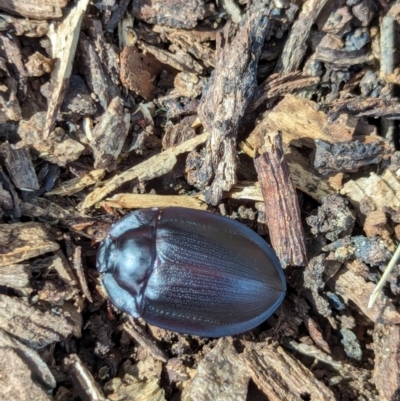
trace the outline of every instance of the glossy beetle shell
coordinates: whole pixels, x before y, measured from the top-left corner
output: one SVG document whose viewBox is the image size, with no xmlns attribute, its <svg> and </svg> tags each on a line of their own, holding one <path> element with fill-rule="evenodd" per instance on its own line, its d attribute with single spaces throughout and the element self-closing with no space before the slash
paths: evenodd
<svg viewBox="0 0 400 401">
<path fill-rule="evenodd" d="M 126 216 L 113 226 L 106 238 L 100 246 L 97 257 L 97 267 L 102 276 L 102 282 L 112 302 L 120 309 L 135 317 L 141 317 L 149 323 L 172 331 L 209 337 L 216 337 L 236 334 L 254 328 L 268 318 L 282 302 L 286 291 L 286 282 L 281 266 L 274 252 L 264 240 L 246 226 L 231 219 L 203 211 L 172 207 L 163 209 L 153 208 L 136 211 Z"/>
</svg>

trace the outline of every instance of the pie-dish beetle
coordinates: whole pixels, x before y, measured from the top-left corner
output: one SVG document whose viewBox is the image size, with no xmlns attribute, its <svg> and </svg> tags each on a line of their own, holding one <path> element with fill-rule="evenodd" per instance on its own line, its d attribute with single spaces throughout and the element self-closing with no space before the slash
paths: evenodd
<svg viewBox="0 0 400 401">
<path fill-rule="evenodd" d="M 282 302 L 286 291 L 286 282 L 280 263 L 271 247 L 253 231 L 237 221 L 208 212 L 176 207 L 154 208 L 138 210 L 125 216 L 113 226 L 99 248 L 97 256 L 97 268 L 101 274 L 103 284 L 113 304 L 118 308 L 136 318 L 141 317 L 150 324 L 177 332 L 208 337 L 217 337 L 237 334 L 254 328 L 267 319 Z"/>
</svg>

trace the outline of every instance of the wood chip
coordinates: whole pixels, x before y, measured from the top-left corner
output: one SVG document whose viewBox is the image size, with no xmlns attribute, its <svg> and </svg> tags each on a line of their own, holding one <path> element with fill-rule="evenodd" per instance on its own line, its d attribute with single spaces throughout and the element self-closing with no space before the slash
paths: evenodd
<svg viewBox="0 0 400 401">
<path fill-rule="evenodd" d="M 282 74 L 286 74 L 298 70 L 301 62 L 305 55 L 307 48 L 307 44 L 306 42 L 310 33 L 312 25 L 313 25 L 320 12 L 328 0 L 307 0 L 303 2 L 301 11 L 297 19 L 293 24 L 279 61 L 278 62 L 275 71 Z"/>
<path fill-rule="evenodd" d="M 71 196 L 79 192 L 88 187 L 97 183 L 104 177 L 105 173 L 105 169 L 96 169 L 98 170 L 93 170 L 83 176 L 74 178 L 70 180 L 63 181 L 61 185 L 55 188 L 50 191 L 45 193 L 46 196 L 56 195 L 67 196 Z"/>
<path fill-rule="evenodd" d="M 380 401 L 391 401 L 395 399 L 399 391 L 400 368 L 399 364 L 398 351 L 400 347 L 400 326 L 384 325 L 386 324 L 377 323 L 374 328 L 373 337 L 374 354 L 375 354 L 373 375 L 373 379 L 378 391 Z"/>
<path fill-rule="evenodd" d="M 0 9 L 6 11 L 11 14 L 16 14 L 26 18 L 30 18 L 40 20 L 53 19 L 57 19 L 62 17 L 62 10 L 67 4 L 69 0 L 46 0 L 39 2 L 32 0 L 27 0 L 22 2 L 18 0 L 0 0 Z"/>
<path fill-rule="evenodd" d="M 93 138 L 90 143 L 95 161 L 94 166 L 97 169 L 105 169 L 108 171 L 113 171 L 116 167 L 116 162 L 120 154 L 129 130 L 130 124 L 130 114 L 124 112 L 123 103 L 122 98 L 116 97 L 110 101 L 110 103 L 105 112 L 102 116 L 99 122 L 95 127 L 93 131 Z"/>
<path fill-rule="evenodd" d="M 5 266 L 23 261 L 49 252 L 56 252 L 60 247 L 58 243 L 54 241 L 52 236 L 49 232 L 45 225 L 34 222 L 27 222 L 25 223 L 18 223 L 7 225 L 6 224 L 0 225 L 0 246 L 1 250 L 0 259 L 0 266 Z"/>
<path fill-rule="evenodd" d="M 377 299 L 373 307 L 368 308 L 369 298 L 376 286 L 371 282 L 366 282 L 362 277 L 355 275 L 351 270 L 345 270 L 340 274 L 335 279 L 327 284 L 348 303 L 349 300 L 356 305 L 358 309 L 374 323 L 393 324 L 400 324 L 400 315 L 396 310 L 390 299 L 382 295 Z"/>
<path fill-rule="evenodd" d="M 166 195 L 138 194 L 124 194 L 120 193 L 113 196 L 100 203 L 101 206 L 113 207 L 114 208 L 135 209 L 157 207 L 161 208 L 168 207 L 183 207 L 200 210 L 206 210 L 208 206 L 204 202 L 197 198 L 192 196 Z"/>
<path fill-rule="evenodd" d="M 17 340 L 7 335 L 4 331 L 0 330 L 0 347 L 2 351 L 2 357 L 0 360 L 0 373 L 2 380 L 2 384 L 0 387 L 0 398 L 4 400 L 10 400 L 27 401 L 31 400 L 40 401 L 50 401 L 54 399 L 47 393 L 56 387 L 56 381 L 47 365 L 41 358 L 38 353 Z"/>
<path fill-rule="evenodd" d="M 81 315 L 79 315 L 79 321 L 76 321 L 74 317 L 67 308 L 59 307 L 57 313 L 42 307 L 34 307 L 23 300 L 15 297 L 0 295 L 0 326 L 4 330 L 30 347 L 36 349 L 40 349 L 44 348 L 50 344 L 64 340 L 70 335 L 73 334 L 78 337 L 81 335 L 82 321 Z M 25 329 L 29 326 L 29 330 Z"/>
<path fill-rule="evenodd" d="M 265 343 L 259 346 L 254 345 L 245 348 L 243 357 L 253 380 L 256 384 L 264 393 L 270 401 L 279 401 L 283 400 L 292 401 L 301 401 L 306 397 L 311 401 L 334 401 L 336 398 L 331 390 L 315 378 L 311 371 L 280 347 L 273 344 Z"/>
<path fill-rule="evenodd" d="M 232 33 L 228 25 L 217 37 L 217 44 L 216 67 L 209 81 L 207 89 L 203 94 L 199 108 L 199 116 L 207 132 L 210 132 L 211 136 L 206 146 L 206 152 L 202 167 L 203 182 L 198 185 L 202 187 L 209 186 L 204 193 L 208 203 L 216 205 L 222 197 L 223 191 L 229 191 L 236 182 L 235 172 L 237 163 L 236 156 L 236 137 L 239 123 L 256 90 L 256 65 L 261 52 L 262 44 L 267 33 L 270 22 L 268 16 L 270 11 L 262 1 L 257 1 L 252 3 L 237 31 Z M 243 55 L 243 57 L 237 57 L 237 53 Z"/>
<path fill-rule="evenodd" d="M 88 400 L 105 401 L 107 400 L 98 386 L 93 376 L 86 366 L 81 360 L 77 354 L 72 354 L 64 360 L 64 367 L 68 372 L 72 380 L 75 389 L 78 393 L 82 399 Z"/>
<path fill-rule="evenodd" d="M 290 178 L 290 173 L 287 165 L 283 159 L 283 155 L 282 136 L 276 132 L 265 134 L 263 147 L 259 148 L 260 155 L 255 158 L 254 162 L 264 200 L 268 227 L 272 245 L 283 267 L 290 266 L 303 266 L 307 264 L 307 257 L 306 253 L 304 232 L 302 226 L 300 209 L 295 188 Z"/>
<path fill-rule="evenodd" d="M 313 148 L 315 139 L 324 140 L 331 143 L 342 142 L 351 140 L 355 127 L 355 121 L 350 121 L 342 120 L 336 124 L 329 122 L 327 115 L 321 111 L 317 111 L 317 106 L 315 102 L 292 95 L 287 95 L 274 108 L 267 112 L 264 118 L 256 127 L 246 140 L 246 143 L 253 148 L 258 148 L 259 138 L 263 138 L 259 131 L 281 131 L 284 145 L 303 146 Z"/>
<path fill-rule="evenodd" d="M 197 369 L 198 373 L 191 382 L 184 390 L 181 397 L 182 401 L 207 401 L 211 400 L 222 401 L 227 401 L 236 400 L 234 401 L 246 400 L 249 375 L 243 362 L 231 342 L 226 338 L 221 338 L 213 349 L 206 356 L 200 363 Z"/>
<path fill-rule="evenodd" d="M 370 210 L 381 210 L 384 208 L 391 208 L 396 211 L 400 206 L 400 180 L 398 176 L 388 168 L 380 175 L 372 172 L 366 177 L 361 177 L 357 179 L 353 179 L 344 184 L 343 189 L 339 192 L 346 196 L 358 212 L 362 214 L 362 205 L 368 202 Z"/>
<path fill-rule="evenodd" d="M 74 7 L 70 11 L 63 21 L 55 27 L 54 24 L 50 25 L 50 31 L 49 36 L 52 43 L 52 57 L 57 60 L 51 75 L 51 80 L 52 86 L 51 95 L 48 101 L 47 115 L 45 121 L 45 125 L 43 129 L 43 139 L 48 138 L 56 120 L 57 114 L 62 104 L 67 86 L 66 84 L 71 74 L 72 66 L 79 37 L 81 24 L 84 15 L 90 0 L 78 0 Z"/>
<path fill-rule="evenodd" d="M 4 266 L 0 267 L 0 285 L 3 286 L 18 289 L 30 288 L 30 282 L 31 272 L 28 264 L 10 264 L 12 265 Z"/>
<path fill-rule="evenodd" d="M 203 19 L 205 12 L 205 7 L 204 0 L 137 0 L 132 5 L 132 10 L 133 16 L 150 24 L 156 24 L 165 25 L 170 27 L 183 28 L 189 29 L 195 27 L 198 19 Z"/>
<path fill-rule="evenodd" d="M 82 204 L 81 209 L 89 208 L 126 182 L 137 179 L 141 182 L 157 177 L 167 173 L 172 170 L 176 162 L 176 156 L 182 153 L 188 152 L 194 149 L 199 145 L 205 142 L 210 134 L 204 133 L 184 142 L 176 147 L 170 148 L 161 153 L 156 155 L 109 180 L 103 187 L 95 189 L 92 193 L 87 196 Z"/>
<path fill-rule="evenodd" d="M 2 145 L 0 149 L 4 156 L 5 160 L 5 164 L 11 179 L 16 188 L 22 190 L 33 191 L 39 189 L 39 184 L 29 151 L 25 146 L 17 149 L 12 145 L 7 142 Z"/>
</svg>

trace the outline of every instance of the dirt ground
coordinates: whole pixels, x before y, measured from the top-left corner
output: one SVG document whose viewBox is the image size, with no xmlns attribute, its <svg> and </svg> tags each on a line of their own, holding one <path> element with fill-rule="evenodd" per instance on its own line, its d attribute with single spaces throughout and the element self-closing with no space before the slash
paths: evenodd
<svg viewBox="0 0 400 401">
<path fill-rule="evenodd" d="M 0 0 L 0 348 L 0 398 L 6 400 L 217 401 L 344 400 L 400 400 L 400 335 L 398 243 L 400 239 L 399 44 L 400 2 L 381 0 L 28 0 Z M 214 339 L 170 332 L 124 314 L 110 303 L 96 267 L 96 250 L 112 224 L 134 209 L 171 206 L 205 210 L 242 222 L 263 237 L 275 250 L 286 276 L 288 291 L 283 303 L 268 320 L 250 332 Z"/>
</svg>

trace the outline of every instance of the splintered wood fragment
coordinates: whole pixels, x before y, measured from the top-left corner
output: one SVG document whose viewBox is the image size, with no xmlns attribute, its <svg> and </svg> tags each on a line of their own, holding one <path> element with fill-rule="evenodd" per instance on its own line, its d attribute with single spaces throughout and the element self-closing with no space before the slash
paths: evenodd
<svg viewBox="0 0 400 401">
<path fill-rule="evenodd" d="M 2 357 L 0 361 L 0 373 L 2 384 L 0 387 L 0 399 L 24 401 L 32 400 L 39 401 L 50 401 L 54 398 L 48 394 L 56 387 L 56 381 L 48 366 L 37 352 L 0 330 L 0 348 L 2 351 Z"/>
<path fill-rule="evenodd" d="M 34 222 L 28 222 L 24 223 L 7 224 L 0 225 L 0 246 L 1 250 L 0 259 L 0 266 L 4 266 L 23 261 L 49 252 L 56 252 L 59 248 L 59 244 L 53 240 L 53 238 L 45 226 L 45 225 Z"/>
<path fill-rule="evenodd" d="M 168 361 L 168 357 L 163 350 L 158 347 L 149 337 L 148 333 L 147 333 L 137 324 L 135 322 L 130 316 L 129 318 L 129 322 L 125 322 L 123 325 L 124 330 L 138 343 L 146 349 L 154 359 L 158 360 L 164 363 Z"/>
<path fill-rule="evenodd" d="M 315 59 L 326 63 L 330 64 L 335 67 L 347 67 L 355 65 L 370 63 L 375 60 L 375 56 L 371 52 L 367 52 L 363 49 L 358 50 L 336 49 L 329 48 L 325 47 L 317 46 L 315 54 Z"/>
<path fill-rule="evenodd" d="M 80 321 L 73 320 L 70 313 L 65 306 L 60 307 L 57 312 L 52 311 L 50 308 L 46 309 L 42 306 L 38 307 L 33 306 L 20 298 L 0 295 L 0 326 L 7 332 L 24 343 L 34 349 L 42 349 L 55 342 L 64 340 L 71 335 L 80 336 L 82 325 L 82 318 L 79 314 Z M 25 329 L 29 326 L 29 330 Z"/>
<path fill-rule="evenodd" d="M 137 194 L 120 193 L 113 196 L 100 203 L 101 206 L 106 206 L 116 208 L 134 209 L 141 208 L 147 208 L 158 207 L 162 208 L 167 207 L 184 207 L 194 209 L 203 210 L 207 210 L 207 204 L 195 197 L 191 196 L 167 195 Z"/>
<path fill-rule="evenodd" d="M 72 70 L 72 66 L 79 37 L 81 24 L 84 15 L 89 2 L 89 0 L 78 0 L 75 5 L 61 23 L 56 26 L 51 23 L 49 36 L 52 43 L 52 56 L 55 61 L 54 68 L 51 75 L 51 94 L 48 100 L 48 105 L 47 114 L 43 131 L 43 138 L 45 139 L 49 136 L 57 117 L 58 112 L 64 99 L 65 92 L 68 86 L 68 81 Z M 25 2 L 20 4 L 26 4 Z"/>
<path fill-rule="evenodd" d="M 69 374 L 71 378 L 74 385 L 74 389 L 79 395 L 83 399 L 101 401 L 105 401 L 106 399 L 96 382 L 91 373 L 86 366 L 81 360 L 77 354 L 72 354 L 64 359 L 64 367 Z"/>
<path fill-rule="evenodd" d="M 364 224 L 363 229 L 367 237 L 379 236 L 387 240 L 390 240 L 390 238 L 393 233 L 392 227 L 388 224 L 387 214 L 382 210 L 377 210 L 371 212 L 367 214 Z"/>
<path fill-rule="evenodd" d="M 334 401 L 336 398 L 331 390 L 320 381 L 316 379 L 312 372 L 279 346 L 265 343 L 261 345 L 252 344 L 246 347 L 242 356 L 245 362 L 253 380 L 268 398 L 271 401 L 300 401 L 306 398 L 312 401 Z"/>
<path fill-rule="evenodd" d="M 116 168 L 116 162 L 120 154 L 129 130 L 130 122 L 130 114 L 124 112 L 123 101 L 121 97 L 115 97 L 110 103 L 105 112 L 102 116 L 99 122 L 95 127 L 93 131 L 93 138 L 90 143 L 95 161 L 94 166 L 97 169 L 106 169 L 110 172 Z"/>
<path fill-rule="evenodd" d="M 381 175 L 371 172 L 368 177 L 361 177 L 357 179 L 353 179 L 344 184 L 340 193 L 346 196 L 358 212 L 362 214 L 361 205 L 367 202 L 370 210 L 383 210 L 383 208 L 390 208 L 397 210 L 400 206 L 400 178 L 393 172 L 389 169 L 386 169 Z"/>
<path fill-rule="evenodd" d="M 5 287 L 9 287 L 17 289 L 30 288 L 30 282 L 29 280 L 31 276 L 31 272 L 28 264 L 11 264 L 13 265 L 3 266 L 0 269 L 0 285 Z"/>
<path fill-rule="evenodd" d="M 400 326 L 386 325 L 379 323 L 374 325 L 373 339 L 374 353 L 375 357 L 374 362 L 373 379 L 379 394 L 379 399 L 382 401 L 391 401 L 395 399 L 399 391 L 400 367 L 398 354 L 400 347 Z"/>
<path fill-rule="evenodd" d="M 150 24 L 159 24 L 169 27 L 184 28 L 188 29 L 193 28 L 197 25 L 197 19 L 203 19 L 205 14 L 205 0 L 200 0 L 136 0 L 132 6 L 132 10 L 133 16 Z"/>
<path fill-rule="evenodd" d="M 264 200 L 262 196 L 260 185 L 258 182 L 245 181 L 239 182 L 234 185 L 230 191 L 224 192 L 223 196 L 224 198 L 239 199 L 244 199 L 253 200 L 258 202 L 262 202 Z"/>
<path fill-rule="evenodd" d="M 334 280 L 329 282 L 329 286 L 332 287 L 332 290 L 343 298 L 347 304 L 350 301 L 356 305 L 360 311 L 374 323 L 395 324 L 400 324 L 400 316 L 390 299 L 384 296 L 379 297 L 371 308 L 368 308 L 369 298 L 375 287 L 375 285 L 371 282 L 366 282 L 362 277 L 357 275 L 350 270 L 346 269 L 337 276 Z"/>
<path fill-rule="evenodd" d="M 32 217 L 39 217 L 43 220 L 52 221 L 56 220 L 65 219 L 69 217 L 73 217 L 79 215 L 74 207 L 70 206 L 64 208 L 44 198 L 35 198 L 28 202 L 21 202 L 20 206 L 22 215 Z"/>
<path fill-rule="evenodd" d="M 0 149 L 5 157 L 4 162 L 10 177 L 15 187 L 21 190 L 34 191 L 39 189 L 39 184 L 29 151 L 25 146 L 18 149 L 6 142 L 2 145 Z"/>
<path fill-rule="evenodd" d="M 38 20 L 57 19 L 62 17 L 62 10 L 67 4 L 69 0 L 44 0 L 39 2 L 35 0 L 26 0 L 22 1 L 18 0 L 0 0 L 0 9 L 5 11 L 11 14 L 18 15 L 27 18 L 37 19 Z"/>
<path fill-rule="evenodd" d="M 255 150 L 259 145 L 259 139 L 263 135 L 259 132 L 266 132 L 281 131 L 284 145 L 303 146 L 313 148 L 315 139 L 324 140 L 333 143 L 351 140 L 356 126 L 356 121 L 348 119 L 345 115 L 339 122 L 331 123 L 324 112 L 317 110 L 317 104 L 313 101 L 291 95 L 286 95 L 272 110 L 268 111 L 262 121 L 256 127 L 246 140 L 245 142 Z"/>
<path fill-rule="evenodd" d="M 206 146 L 205 158 L 200 169 L 204 178 L 200 185 L 209 186 L 204 192 L 207 202 L 216 205 L 220 200 L 224 191 L 229 191 L 236 182 L 236 139 L 239 123 L 245 112 L 257 88 L 256 74 L 258 61 L 270 21 L 268 17 L 270 13 L 269 4 L 265 1 L 255 1 L 251 5 L 242 20 L 237 30 L 232 33 L 233 27 L 227 24 L 223 31 L 217 35 L 217 42 L 216 67 L 203 94 L 199 108 L 199 116 L 206 131 L 210 132 L 211 136 Z"/>
<path fill-rule="evenodd" d="M 81 289 L 83 293 L 87 299 L 90 303 L 94 303 L 89 289 L 88 286 L 85 274 L 82 263 L 82 247 L 80 246 L 73 246 L 73 253 L 71 258 L 72 260 L 72 265 L 75 271 Z"/>
<path fill-rule="evenodd" d="M 316 84 L 320 81 L 320 77 L 312 77 L 301 74 L 301 72 L 295 72 L 284 75 L 274 74 L 270 76 L 262 83 L 258 87 L 259 96 L 250 104 L 247 110 L 249 112 L 253 111 L 259 107 L 262 103 L 271 98 L 284 95 L 303 89 L 305 89 Z"/>
<path fill-rule="evenodd" d="M 166 50 L 157 47 L 152 45 L 147 44 L 144 42 L 139 42 L 139 47 L 145 52 L 152 54 L 158 61 L 175 69 L 179 71 L 183 71 L 201 74 L 203 72 L 203 68 L 200 63 L 199 63 L 187 53 L 182 52 L 176 53 L 172 53 Z"/>
<path fill-rule="evenodd" d="M 105 183 L 103 187 L 97 188 L 85 198 L 81 208 L 83 210 L 92 206 L 103 199 L 110 193 L 126 182 L 136 179 L 140 182 L 146 181 L 163 175 L 171 171 L 177 161 L 176 157 L 180 154 L 191 151 L 206 141 L 209 136 L 208 132 L 197 136 L 174 147 L 168 149 L 161 153 L 154 156 L 124 172 L 114 177 Z"/>
<path fill-rule="evenodd" d="M 45 193 L 46 196 L 56 195 L 67 196 L 71 196 L 81 191 L 89 186 L 94 185 L 104 177 L 105 173 L 105 169 L 97 169 L 90 172 L 81 177 L 77 177 L 70 180 L 65 181 L 64 180 L 60 186 L 55 188 L 50 191 Z"/>
<path fill-rule="evenodd" d="M 307 264 L 307 259 L 304 232 L 302 226 L 300 208 L 298 202 L 296 190 L 290 177 L 289 169 L 284 159 L 284 152 L 282 142 L 282 137 L 280 133 L 275 132 L 273 133 L 267 133 L 264 138 L 264 145 L 258 150 L 261 154 L 254 159 L 254 163 L 264 200 L 266 217 L 272 245 L 283 267 L 288 265 L 297 266 L 303 266 Z"/>
<path fill-rule="evenodd" d="M 384 117 L 390 119 L 400 119 L 400 103 L 398 99 L 390 99 L 368 98 L 362 98 L 358 99 L 352 99 L 343 101 L 339 101 L 332 104 L 332 108 L 329 114 L 330 121 L 335 121 L 341 114 L 345 113 L 357 117 Z"/>
<path fill-rule="evenodd" d="M 328 0 L 306 0 L 303 4 L 299 16 L 293 24 L 281 56 L 277 64 L 275 71 L 280 73 L 285 74 L 298 70 L 307 50 L 307 41 L 312 27 L 320 12 Z"/>
<path fill-rule="evenodd" d="M 238 401 L 242 400 L 246 400 L 249 378 L 249 374 L 244 363 L 235 349 L 232 343 L 225 337 L 219 339 L 217 344 L 198 365 L 198 373 L 190 383 L 185 387 L 181 397 L 182 401 L 205 401 L 212 400 L 227 401 L 234 400 Z"/>
</svg>

